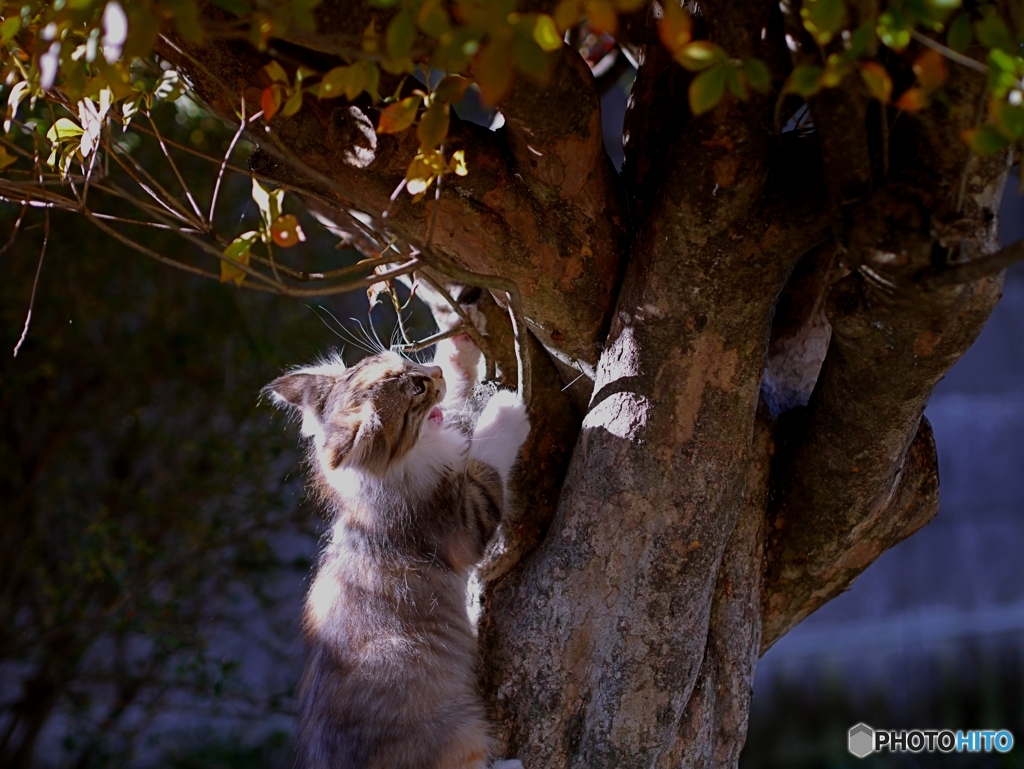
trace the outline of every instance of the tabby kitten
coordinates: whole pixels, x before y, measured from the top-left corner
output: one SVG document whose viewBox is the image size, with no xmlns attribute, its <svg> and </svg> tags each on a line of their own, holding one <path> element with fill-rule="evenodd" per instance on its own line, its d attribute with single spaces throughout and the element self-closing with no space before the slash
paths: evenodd
<svg viewBox="0 0 1024 769">
<path fill-rule="evenodd" d="M 349 368 L 336 361 L 299 369 L 277 379 L 266 388 L 277 403 L 301 410 L 303 435 L 308 437 L 315 484 L 334 516 L 331 534 L 307 597 L 304 616 L 307 656 L 301 684 L 296 769 L 484 769 L 493 745 L 475 677 L 476 643 L 467 611 L 467 579 L 497 527 L 506 504 L 508 478 L 530 428 L 524 405 L 513 392 L 499 391 L 488 402 L 469 436 L 446 418 L 463 406 L 456 397 L 444 399 L 449 385 L 462 396 L 473 388 L 480 351 L 464 334 L 438 345 L 438 366 L 419 365 L 388 352 L 368 358 Z M 503 761 L 491 769 L 523 769 L 519 761 Z"/>
</svg>

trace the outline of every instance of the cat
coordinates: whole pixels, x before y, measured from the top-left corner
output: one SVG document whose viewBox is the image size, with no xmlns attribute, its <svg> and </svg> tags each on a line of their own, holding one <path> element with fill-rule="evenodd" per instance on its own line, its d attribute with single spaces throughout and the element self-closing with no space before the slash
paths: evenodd
<svg viewBox="0 0 1024 769">
<path fill-rule="evenodd" d="M 508 480 L 530 428 L 526 408 L 514 392 L 499 390 L 490 398 L 469 434 L 458 423 L 465 424 L 466 399 L 476 381 L 481 352 L 466 334 L 459 334 L 437 345 L 436 365 L 421 365 L 384 351 L 347 368 L 338 359 L 291 371 L 265 388 L 276 404 L 300 411 L 316 490 L 333 514 L 330 540 L 323 551 L 305 604 L 304 621 L 307 655 L 299 693 L 300 702 L 295 769 L 485 769 L 494 746 L 476 683 L 476 641 L 467 610 L 466 583 L 508 506 Z M 496 761 L 490 769 L 523 769 L 520 761 Z"/>
</svg>

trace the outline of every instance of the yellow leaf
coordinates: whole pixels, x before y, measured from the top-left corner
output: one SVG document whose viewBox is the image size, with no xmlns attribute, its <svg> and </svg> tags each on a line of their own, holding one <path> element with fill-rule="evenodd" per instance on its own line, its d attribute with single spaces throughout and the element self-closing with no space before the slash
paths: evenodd
<svg viewBox="0 0 1024 769">
<path fill-rule="evenodd" d="M 545 14 L 541 14 L 537 19 L 533 31 L 533 38 L 540 48 L 546 52 L 552 52 L 560 49 L 564 41 L 556 28 L 554 20 L 549 16 Z"/>
<path fill-rule="evenodd" d="M 344 90 L 346 98 L 351 101 L 357 98 L 363 91 L 367 83 L 368 68 L 372 64 L 366 60 L 359 60 L 349 68 L 348 76 L 344 84 Z"/>
<path fill-rule="evenodd" d="M 417 136 L 420 142 L 421 150 L 433 149 L 443 142 L 447 135 L 449 124 L 449 105 L 434 98 L 420 120 L 417 130 Z"/>
<path fill-rule="evenodd" d="M 301 89 L 297 89 L 290 94 L 281 111 L 282 116 L 289 117 L 297 113 L 302 106 L 303 92 Z"/>
<path fill-rule="evenodd" d="M 317 88 L 317 96 L 322 99 L 327 98 L 335 98 L 340 96 L 344 93 L 349 67 L 345 66 L 340 66 L 332 69 L 325 74 Z"/>
<path fill-rule="evenodd" d="M 664 14 L 659 27 L 659 36 L 666 49 L 674 55 L 692 40 L 692 23 L 689 13 L 685 10 L 674 0 L 667 0 L 663 3 L 664 9 Z"/>
<path fill-rule="evenodd" d="M 618 17 L 615 5 L 609 0 L 587 0 L 586 7 L 586 13 L 591 26 L 596 31 L 614 35 L 617 31 Z"/>
<path fill-rule="evenodd" d="M 422 98 L 418 96 L 411 96 L 390 105 L 382 111 L 376 133 L 383 134 L 393 134 L 406 130 L 414 122 Z"/>
<path fill-rule="evenodd" d="M 458 150 L 452 154 L 452 156 L 449 162 L 449 169 L 457 175 L 460 176 L 466 176 L 468 173 L 468 169 L 465 160 L 465 155 L 464 150 Z"/>
<path fill-rule="evenodd" d="M 17 156 L 9 154 L 4 147 L 0 146 L 0 170 L 4 169 L 17 161 Z"/>
<path fill-rule="evenodd" d="M 720 46 L 705 40 L 701 40 L 684 45 L 674 56 L 675 60 L 688 70 L 694 72 L 706 69 L 726 59 L 727 55 Z"/>
<path fill-rule="evenodd" d="M 272 82 L 288 84 L 289 80 L 286 72 L 277 61 L 272 61 L 263 67 L 263 69 L 269 77 Z"/>
<path fill-rule="evenodd" d="M 864 64 L 861 69 L 861 76 L 871 96 L 884 104 L 888 104 L 891 99 L 893 86 L 891 78 L 885 68 L 877 62 L 869 61 Z"/>
</svg>

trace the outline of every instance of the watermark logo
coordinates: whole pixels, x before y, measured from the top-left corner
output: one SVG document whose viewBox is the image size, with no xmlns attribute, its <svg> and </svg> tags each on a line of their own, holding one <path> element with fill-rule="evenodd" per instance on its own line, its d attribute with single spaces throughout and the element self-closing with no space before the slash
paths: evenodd
<svg viewBox="0 0 1024 769">
<path fill-rule="evenodd" d="M 858 723 L 848 731 L 848 748 L 850 753 L 859 758 L 863 758 L 870 754 L 874 751 L 874 730 L 869 726 L 863 723 Z"/>
<path fill-rule="evenodd" d="M 1014 746 L 1014 736 L 1007 730 L 979 730 L 963 731 L 941 730 L 879 730 L 860 722 L 848 730 L 848 751 L 859 759 L 880 751 L 898 752 L 991 752 L 1006 753 Z"/>
</svg>

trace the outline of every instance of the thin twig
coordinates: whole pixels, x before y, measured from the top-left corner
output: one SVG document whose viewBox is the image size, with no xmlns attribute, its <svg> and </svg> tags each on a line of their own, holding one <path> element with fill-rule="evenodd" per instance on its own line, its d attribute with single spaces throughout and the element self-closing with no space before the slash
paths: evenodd
<svg viewBox="0 0 1024 769">
<path fill-rule="evenodd" d="M 12 246 L 16 239 L 26 212 L 29 207 L 26 202 L 22 207 L 18 217 L 15 222 L 10 236 L 7 242 L 0 250 L 0 256 L 4 253 Z"/>
<path fill-rule="evenodd" d="M 94 216 L 100 219 L 147 227 L 156 229 L 165 230 L 176 231 L 174 227 L 164 224 L 115 216 L 108 214 L 93 212 Z M 186 228 L 181 228 L 182 231 L 189 232 L 193 234 L 203 234 L 198 230 L 190 230 Z"/>
<path fill-rule="evenodd" d="M 916 30 L 911 30 L 910 33 L 913 39 L 939 53 L 957 63 L 981 73 L 987 73 L 988 69 L 987 65 L 957 52 L 938 42 L 930 38 Z"/>
<path fill-rule="evenodd" d="M 458 334 L 466 333 L 466 329 L 461 326 L 456 326 L 423 339 L 418 342 L 401 345 L 392 345 L 392 350 L 396 352 L 410 353 L 419 352 L 439 342 L 452 337 Z"/>
<path fill-rule="evenodd" d="M 181 187 L 199 222 L 204 223 L 203 215 L 200 210 L 190 190 L 168 150 L 161 135 L 157 126 L 150 113 L 145 113 L 161 149 Z"/>
<path fill-rule="evenodd" d="M 212 226 L 221 182 L 231 154 L 245 129 L 246 124 L 245 101 L 244 96 L 241 96 L 241 104 L 240 123 L 225 153 L 223 160 L 220 165 L 212 196 L 208 219 Z"/>
<path fill-rule="evenodd" d="M 118 164 L 138 186 L 163 208 L 168 212 L 180 220 L 192 226 L 196 226 L 196 223 L 191 220 L 186 211 L 177 205 L 177 201 L 171 200 L 176 205 L 172 205 L 166 201 L 143 181 L 139 178 L 137 174 L 122 161 L 120 153 L 115 150 L 110 154 Z M 164 195 L 168 194 L 156 185 Z M 107 146 L 108 152 L 111 150 L 111 146 Z"/>
<path fill-rule="evenodd" d="M 17 357 L 20 349 L 26 339 L 29 329 L 35 301 L 38 285 L 43 265 L 49 237 L 50 229 L 50 224 L 49 209 L 44 210 L 45 221 L 43 241 L 32 286 L 29 304 L 22 332 L 20 337 L 13 350 L 13 357 Z"/>
<path fill-rule="evenodd" d="M 921 276 L 920 284 L 927 288 L 938 288 L 952 286 L 970 282 L 993 275 L 1006 269 L 1019 262 L 1024 261 L 1024 240 L 1020 240 L 990 255 L 967 261 L 929 270 Z"/>
<path fill-rule="evenodd" d="M 214 279 L 220 281 L 220 275 L 164 256 L 140 244 L 109 226 L 103 223 L 97 215 L 87 209 L 83 209 L 82 214 L 102 231 L 134 250 L 163 264 L 195 274 Z"/>
<path fill-rule="evenodd" d="M 470 336 L 480 349 L 486 359 L 494 358 L 488 342 L 476 326 L 464 307 L 455 299 L 441 283 L 424 271 L 419 271 L 419 277 L 425 282 L 446 301 L 462 320 L 462 325 L 457 327 L 461 329 Z"/>
</svg>

